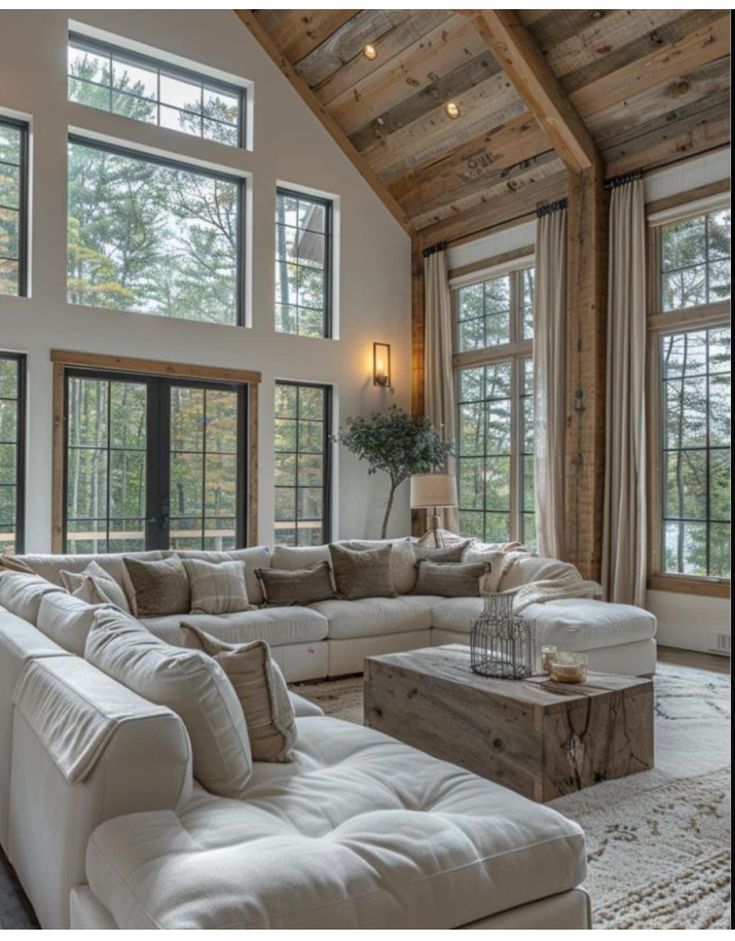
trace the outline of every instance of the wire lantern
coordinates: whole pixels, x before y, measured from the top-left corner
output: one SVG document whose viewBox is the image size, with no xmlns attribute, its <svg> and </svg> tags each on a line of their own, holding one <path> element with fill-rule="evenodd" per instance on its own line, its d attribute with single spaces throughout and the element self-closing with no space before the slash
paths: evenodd
<svg viewBox="0 0 735 941">
<path fill-rule="evenodd" d="M 514 591 L 485 595 L 483 612 L 472 624 L 470 639 L 472 671 L 482 675 L 505 679 L 524 679 L 534 673 L 536 661 L 535 623 L 530 619 L 515 615 L 513 611 Z"/>
</svg>

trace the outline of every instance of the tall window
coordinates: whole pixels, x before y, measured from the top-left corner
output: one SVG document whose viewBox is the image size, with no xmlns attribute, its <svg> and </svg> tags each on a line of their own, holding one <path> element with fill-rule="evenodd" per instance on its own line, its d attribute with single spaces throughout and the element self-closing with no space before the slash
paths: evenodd
<svg viewBox="0 0 735 941">
<path fill-rule="evenodd" d="M 276 195 L 276 331 L 311 337 L 328 337 L 332 335 L 331 272 L 332 242 L 332 203 L 328 200 L 297 192 L 279 188 Z"/>
<path fill-rule="evenodd" d="M 0 352 L 0 553 L 14 553 L 23 551 L 24 489 L 25 390 L 25 355 Z"/>
<path fill-rule="evenodd" d="M 460 528 L 463 534 L 491 542 L 521 541 L 530 546 L 535 546 L 533 463 L 533 371 L 532 354 L 534 273 L 526 257 L 525 264 L 480 280 L 465 276 L 453 285 L 456 326 L 456 353 L 454 359 L 457 377 L 458 421 L 457 464 Z"/>
<path fill-rule="evenodd" d="M 245 544 L 245 386 L 84 370 L 68 369 L 65 376 L 65 488 L 64 551 L 81 553 L 130 551 L 145 548 L 228 549 Z"/>
<path fill-rule="evenodd" d="M 69 169 L 67 274 L 68 302 L 220 324 L 243 323 L 243 290 L 242 227 L 244 216 L 244 180 L 73 137 L 68 148 Z"/>
<path fill-rule="evenodd" d="M 27 294 L 27 175 L 28 128 L 25 123 L 0 116 L 0 295 L 12 295 L 23 296 Z"/>
<path fill-rule="evenodd" d="M 245 90 L 238 86 L 218 81 L 198 72 L 173 66 L 159 60 L 134 53 L 120 47 L 71 33 L 68 45 L 68 96 L 69 100 L 134 119 L 233 146 L 244 146 Z"/>
<path fill-rule="evenodd" d="M 330 456 L 331 390 L 328 386 L 278 381 L 275 392 L 275 542 L 290 545 L 320 545 L 330 540 Z"/>
<path fill-rule="evenodd" d="M 651 389 L 654 406 L 653 501 L 652 577 L 665 577 L 658 587 L 666 587 L 666 578 L 729 580 L 730 574 L 730 390 L 731 333 L 729 323 L 730 275 L 730 209 L 723 207 L 707 213 L 689 214 L 653 228 L 653 307 L 649 321 L 654 362 L 652 372 L 658 386 Z"/>
</svg>

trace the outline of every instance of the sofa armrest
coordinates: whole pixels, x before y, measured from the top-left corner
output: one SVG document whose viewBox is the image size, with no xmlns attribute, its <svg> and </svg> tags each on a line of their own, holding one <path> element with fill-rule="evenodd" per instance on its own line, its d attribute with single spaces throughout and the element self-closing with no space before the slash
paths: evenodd
<svg viewBox="0 0 735 941">
<path fill-rule="evenodd" d="M 169 710 L 146 701 L 78 657 L 60 657 L 30 662 L 16 688 L 13 725 L 9 834 L 9 857 L 44 929 L 69 927 L 69 895 L 73 886 L 85 881 L 85 852 L 90 834 L 104 820 L 140 811 L 174 809 L 191 798 L 191 746 L 182 720 Z"/>
<path fill-rule="evenodd" d="M 296 717 L 319 716 L 323 716 L 324 712 L 319 706 L 289 689 L 289 693 Z"/>
</svg>

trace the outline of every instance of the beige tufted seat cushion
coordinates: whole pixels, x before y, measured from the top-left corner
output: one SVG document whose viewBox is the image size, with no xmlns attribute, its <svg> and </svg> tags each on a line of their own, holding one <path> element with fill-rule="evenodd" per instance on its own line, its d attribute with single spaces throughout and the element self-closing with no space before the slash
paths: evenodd
<svg viewBox="0 0 735 941">
<path fill-rule="evenodd" d="M 243 800 L 225 800 L 198 790 L 184 811 L 137 814 L 105 822 L 94 833 L 87 853 L 87 876 L 92 890 L 121 928 L 451 928 L 577 886 L 585 877 L 584 837 L 578 825 L 549 809 L 447 763 L 441 762 L 375 731 L 327 717 L 298 718 L 298 739 L 292 764 L 256 763 Z"/>
</svg>

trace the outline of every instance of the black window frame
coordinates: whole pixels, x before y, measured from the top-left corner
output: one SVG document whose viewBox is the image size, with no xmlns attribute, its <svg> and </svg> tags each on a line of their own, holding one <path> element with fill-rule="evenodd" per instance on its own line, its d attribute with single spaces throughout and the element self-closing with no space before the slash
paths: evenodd
<svg viewBox="0 0 735 941">
<path fill-rule="evenodd" d="M 333 224 L 334 201 L 328 197 L 315 195 L 307 192 L 289 187 L 276 186 L 276 213 L 274 214 L 276 233 L 280 224 L 277 217 L 278 207 L 278 200 L 281 196 L 292 199 L 301 200 L 323 206 L 325 210 L 325 221 L 324 234 L 325 240 L 324 271 L 324 299 L 323 332 L 319 337 L 311 337 L 307 334 L 293 333 L 286 331 L 275 331 L 280 334 L 296 336 L 304 336 L 315 339 L 332 339 L 334 335 L 333 296 L 333 239 L 334 235 Z M 279 262 L 276 249 L 276 265 Z M 275 306 L 280 302 L 275 297 Z"/>
<path fill-rule="evenodd" d="M 0 114 L 0 125 L 14 128 L 20 132 L 20 151 L 19 174 L 20 178 L 19 221 L 19 255 L 17 259 L 5 259 L 18 262 L 18 294 L 8 296 L 28 297 L 28 291 L 29 247 L 28 240 L 29 223 L 29 122 Z M 15 207 L 6 207 L 11 210 L 15 211 Z"/>
<path fill-rule="evenodd" d="M 249 493 L 250 482 L 248 470 L 249 437 L 248 420 L 249 391 L 247 383 L 192 379 L 104 369 L 67 366 L 64 370 L 63 431 L 63 487 L 61 552 L 70 552 L 67 539 L 68 523 L 69 407 L 69 379 L 76 378 L 109 381 L 123 381 L 147 385 L 146 411 L 147 444 L 146 453 L 146 515 L 144 536 L 145 550 L 169 549 L 170 513 L 170 459 L 171 447 L 170 426 L 171 390 L 173 386 L 232 391 L 238 395 L 238 434 L 237 449 L 236 548 L 244 548 L 247 544 Z M 110 519 L 108 487 L 107 540 L 109 544 Z M 108 439 L 106 453 L 111 450 Z M 148 443 L 153 441 L 158 442 L 158 446 Z M 203 526 L 207 520 L 203 513 Z"/>
<path fill-rule="evenodd" d="M 16 464 L 15 483 L 6 486 L 14 486 L 16 491 L 15 516 L 15 529 L 14 554 L 22 554 L 25 550 L 25 486 L 26 464 L 26 424 L 27 404 L 26 400 L 27 378 L 27 354 L 4 351 L 0 351 L 0 359 L 14 361 L 17 366 L 17 375 L 16 398 L 11 401 L 16 401 L 16 442 L 6 442 L 16 446 Z"/>
<path fill-rule="evenodd" d="M 208 325 L 215 327 L 246 327 L 247 299 L 246 301 L 247 249 L 245 233 L 245 225 L 247 206 L 247 179 L 240 175 L 198 166 L 197 164 L 169 157 L 163 157 L 124 146 L 90 138 L 82 134 L 69 133 L 68 144 L 74 144 L 129 158 L 138 160 L 227 182 L 237 186 L 237 211 L 238 215 L 236 257 L 237 275 L 236 319 L 234 323 L 213 323 Z M 162 315 L 152 314 L 143 314 L 147 316 L 158 316 L 164 320 L 173 320 Z M 122 312 L 139 314 L 143 312 L 132 309 Z M 180 318 L 189 322 L 200 323 L 190 318 Z M 104 308 L 111 310 L 120 310 L 120 308 Z M 69 210 L 67 204 L 67 220 Z"/>
<path fill-rule="evenodd" d="M 247 87 L 210 77 L 207 73 L 169 63 L 164 59 L 132 51 L 123 46 L 90 37 L 81 32 L 69 30 L 66 47 L 72 47 L 95 54 L 112 57 L 116 56 L 134 64 L 157 72 L 157 95 L 155 101 L 157 113 L 157 122 L 153 126 L 182 133 L 190 137 L 228 146 L 235 146 L 239 149 L 247 149 Z M 167 128 L 160 124 L 160 80 L 162 75 L 197 84 L 238 98 L 237 145 L 231 145 L 205 138 L 203 134 L 197 135 L 175 128 Z M 105 112 L 125 117 L 112 110 L 112 98 L 113 88 L 111 79 L 109 87 L 110 95 L 110 106 Z M 107 85 L 86 80 L 80 80 L 97 87 L 107 89 Z M 69 73 L 67 62 L 67 100 L 75 101 L 68 96 L 68 80 L 77 78 Z M 163 102 L 164 106 L 181 111 L 187 110 Z M 221 123 L 229 127 L 235 126 L 212 119 L 216 123 Z M 101 110 L 93 106 L 75 102 L 83 106 Z M 127 119 L 146 124 L 135 119 Z"/>
<path fill-rule="evenodd" d="M 332 472 L 333 468 L 332 451 L 333 385 L 323 383 L 284 379 L 276 380 L 275 387 L 282 386 L 299 389 L 301 388 L 320 389 L 324 395 L 322 498 L 322 545 L 331 542 L 332 534 Z M 274 492 L 278 489 L 289 489 L 295 491 L 294 518 L 295 530 L 298 531 L 299 514 L 298 509 L 298 489 L 317 489 L 315 488 L 299 488 L 297 475 L 294 487 L 278 487 L 274 485 Z M 298 476 L 298 458 L 300 454 L 309 452 L 300 452 L 297 444 L 297 450 L 292 452 L 274 449 L 274 454 L 294 454 L 296 461 L 296 472 Z M 297 443 L 298 441 L 298 406 L 295 420 L 297 424 Z M 284 544 L 277 541 L 274 534 L 274 544 Z M 274 419 L 278 417 L 274 411 Z M 295 545 L 299 545 L 298 540 Z"/>
</svg>

